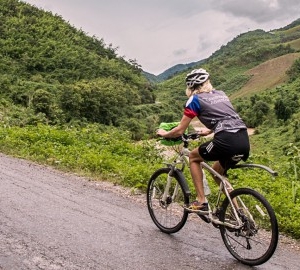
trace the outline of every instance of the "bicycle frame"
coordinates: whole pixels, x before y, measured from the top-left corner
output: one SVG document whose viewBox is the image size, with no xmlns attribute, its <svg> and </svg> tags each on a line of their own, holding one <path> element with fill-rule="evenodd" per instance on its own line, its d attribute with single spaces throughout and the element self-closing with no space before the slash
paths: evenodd
<svg viewBox="0 0 300 270">
<path fill-rule="evenodd" d="M 241 227 L 243 223 L 239 217 L 239 216 L 232 200 L 231 199 L 226 183 L 226 178 L 217 172 L 205 162 L 201 162 L 201 166 L 211 173 L 212 174 L 214 178 L 218 178 L 220 181 L 219 189 L 215 206 L 215 211 L 220 204 L 221 202 L 221 196 L 223 192 L 228 199 L 230 204 L 231 205 L 234 212 L 234 215 L 237 221 L 238 221 L 238 225 L 233 225 L 229 223 L 219 221 L 218 219 L 214 219 L 213 217 L 213 213 L 210 209 L 209 213 L 209 217 L 213 223 L 217 224 L 218 225 L 224 225 L 232 228 L 237 229 Z M 243 202 L 240 199 L 240 201 L 244 207 L 245 206 Z"/>
<path fill-rule="evenodd" d="M 221 175 L 205 162 L 201 162 L 201 167 L 207 171 L 215 178 L 220 179 L 219 190 L 217 196 L 217 200 L 212 211 L 209 205 L 209 213 L 208 217 L 214 224 L 218 225 L 222 225 L 234 229 L 238 229 L 242 227 L 243 223 L 231 198 L 226 183 L 227 182 L 226 177 Z M 165 163 L 171 170 L 168 176 L 167 182 L 162 199 L 165 203 L 168 195 L 173 173 L 177 169 L 178 165 L 182 165 L 179 169 L 183 172 L 185 167 L 189 167 L 189 159 L 188 159 L 190 151 L 188 148 L 188 141 L 184 145 L 172 163 Z M 234 215 L 238 224 L 234 225 L 229 223 L 220 221 L 216 216 L 216 212 L 221 203 L 221 197 L 223 193 L 228 199 L 231 206 L 233 210 Z M 267 171 L 274 176 L 278 175 L 276 172 L 265 166 L 257 164 L 239 164 L 234 167 L 237 168 L 241 168 L 248 167 L 252 168 L 254 167 L 263 169 Z M 244 210 L 246 210 L 253 223 L 254 221 L 251 214 L 246 206 L 243 201 L 239 197 L 239 202 L 242 206 Z M 172 200 L 176 197 L 179 187 L 178 183 L 172 195 Z"/>
<path fill-rule="evenodd" d="M 200 217 L 204 222 L 212 224 L 215 228 L 219 229 L 224 243 L 231 255 L 239 261 L 247 265 L 254 266 L 264 263 L 271 258 L 276 249 L 279 235 L 278 224 L 275 213 L 271 205 L 263 195 L 253 189 L 246 187 L 239 187 L 235 189 L 231 186 L 227 178 L 217 171 L 208 163 L 202 161 L 199 165 L 204 174 L 209 173 L 216 182 L 218 187 L 214 190 L 213 195 L 209 200 L 208 211 L 202 212 L 190 209 L 191 193 L 189 182 L 184 174 L 185 167 L 190 167 L 189 156 L 190 152 L 189 147 L 189 142 L 200 137 L 199 133 L 192 133 L 182 135 L 183 147 L 177 144 L 175 149 L 177 153 L 170 162 L 165 162 L 165 166 L 156 170 L 151 176 L 148 183 L 147 192 L 147 205 L 151 218 L 157 227 L 163 232 L 168 234 L 175 233 L 182 229 L 186 222 L 190 213 L 194 213 Z M 258 164 L 252 164 L 242 163 L 236 165 L 232 168 L 258 168 L 266 171 L 275 177 L 277 173 L 268 167 Z M 207 188 L 206 177 L 203 177 L 205 196 L 210 194 Z"/>
</svg>

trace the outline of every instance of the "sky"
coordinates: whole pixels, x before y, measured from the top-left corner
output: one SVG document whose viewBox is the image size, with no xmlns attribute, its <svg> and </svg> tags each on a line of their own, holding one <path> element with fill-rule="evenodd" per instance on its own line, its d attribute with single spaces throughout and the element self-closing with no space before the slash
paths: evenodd
<svg viewBox="0 0 300 270">
<path fill-rule="evenodd" d="M 99 39 L 103 39 L 105 44 L 117 49 L 117 54 L 128 60 L 133 58 L 140 65 L 144 71 L 157 75 L 177 64 L 186 64 L 207 58 L 223 45 L 225 45 L 239 34 L 258 29 L 269 31 L 283 27 L 300 18 L 300 0 L 295 0 L 25 0 L 23 1 L 58 15 L 75 27 L 82 30 L 90 36 L 94 36 Z"/>
</svg>

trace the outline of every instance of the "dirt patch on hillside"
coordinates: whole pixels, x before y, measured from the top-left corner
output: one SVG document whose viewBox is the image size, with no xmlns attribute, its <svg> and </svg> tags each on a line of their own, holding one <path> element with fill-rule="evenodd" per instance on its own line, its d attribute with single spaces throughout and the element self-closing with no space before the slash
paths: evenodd
<svg viewBox="0 0 300 270">
<path fill-rule="evenodd" d="M 271 60 L 265 62 L 253 68 L 246 72 L 247 75 L 251 75 L 252 77 L 241 90 L 231 95 L 230 98 L 233 99 L 245 96 L 259 92 L 269 88 L 272 88 L 285 82 L 287 79 L 286 71 L 288 70 L 296 59 L 300 57 L 300 53 L 294 53 L 282 56 L 281 56 Z"/>
</svg>

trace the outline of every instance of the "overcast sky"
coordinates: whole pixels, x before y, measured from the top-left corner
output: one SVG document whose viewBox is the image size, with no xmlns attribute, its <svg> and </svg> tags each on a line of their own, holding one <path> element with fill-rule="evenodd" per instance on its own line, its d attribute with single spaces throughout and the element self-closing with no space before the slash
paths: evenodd
<svg viewBox="0 0 300 270">
<path fill-rule="evenodd" d="M 105 44 L 118 48 L 117 53 L 127 59 L 136 59 L 141 66 L 143 70 L 157 75 L 176 64 L 183 64 L 201 60 L 208 57 L 223 45 L 230 41 L 239 34 L 252 30 L 261 29 L 268 31 L 283 27 L 300 18 L 300 0 L 24 0 L 24 1 L 52 12 L 61 16 L 72 25 L 88 34 L 104 40 Z"/>
</svg>

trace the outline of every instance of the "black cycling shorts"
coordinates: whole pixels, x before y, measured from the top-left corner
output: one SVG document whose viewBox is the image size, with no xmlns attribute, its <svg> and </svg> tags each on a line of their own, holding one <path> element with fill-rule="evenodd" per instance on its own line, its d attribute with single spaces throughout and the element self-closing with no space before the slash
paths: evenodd
<svg viewBox="0 0 300 270">
<path fill-rule="evenodd" d="M 241 160 L 246 161 L 249 156 L 250 146 L 248 134 L 246 129 L 242 129 L 234 133 L 234 132 L 221 131 L 215 134 L 213 140 L 207 142 L 199 146 L 198 150 L 200 155 L 204 160 L 209 161 L 219 161 L 221 165 L 226 171 L 230 168 L 236 164 Z"/>
</svg>

